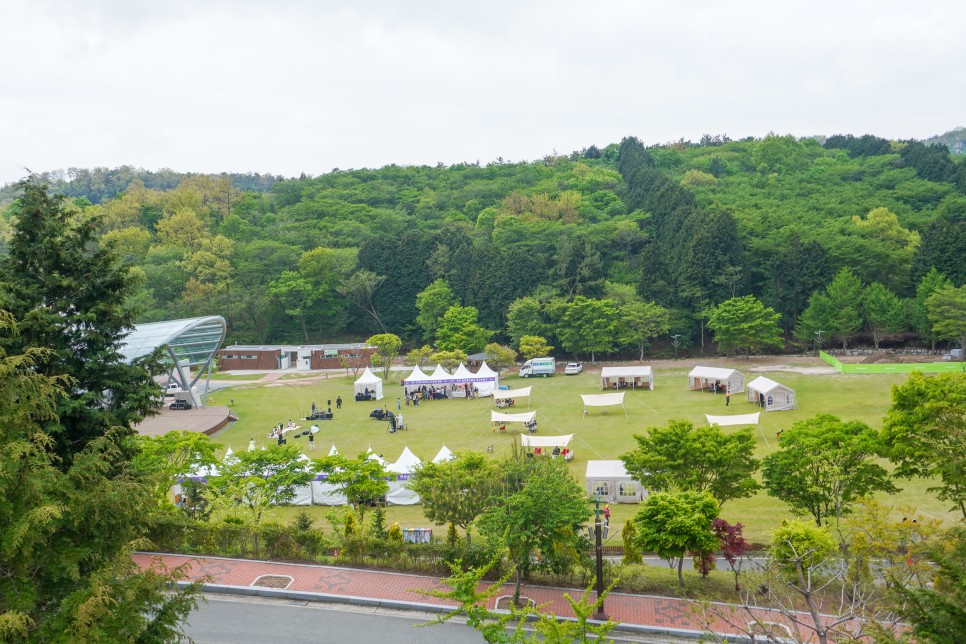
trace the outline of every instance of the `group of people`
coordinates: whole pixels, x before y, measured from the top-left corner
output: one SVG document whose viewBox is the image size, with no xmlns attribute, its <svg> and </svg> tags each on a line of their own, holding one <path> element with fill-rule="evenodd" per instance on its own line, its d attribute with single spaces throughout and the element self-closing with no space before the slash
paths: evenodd
<svg viewBox="0 0 966 644">
<path fill-rule="evenodd" d="M 525 421 L 524 425 L 527 429 L 529 433 L 536 433 L 537 429 L 537 422 L 535 418 Z"/>
<path fill-rule="evenodd" d="M 504 408 L 515 407 L 515 400 L 511 398 L 507 398 L 505 399 L 497 399 L 496 403 L 497 407 L 501 409 Z"/>
</svg>

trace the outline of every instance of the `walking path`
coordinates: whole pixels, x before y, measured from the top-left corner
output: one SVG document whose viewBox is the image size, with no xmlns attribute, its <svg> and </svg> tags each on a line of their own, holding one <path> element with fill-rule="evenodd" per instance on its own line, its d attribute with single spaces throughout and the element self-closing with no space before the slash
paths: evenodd
<svg viewBox="0 0 966 644">
<path fill-rule="evenodd" d="M 439 578 L 420 575 L 325 566 L 165 554 L 136 553 L 133 560 L 142 567 L 149 567 L 154 559 L 159 557 L 168 568 L 188 564 L 190 580 L 206 579 L 206 591 L 278 597 L 312 601 L 326 601 L 440 612 L 456 604 L 421 594 L 417 591 L 444 590 L 448 588 Z M 610 618 L 628 629 L 675 637 L 698 638 L 704 629 L 687 600 L 654 596 L 612 593 L 605 598 L 605 611 Z M 559 617 L 574 617 L 573 611 L 564 597 L 564 592 L 576 599 L 580 598 L 581 590 L 537 586 L 524 586 L 522 594 L 542 606 L 541 610 Z M 734 628 L 719 620 L 714 627 L 720 632 L 735 632 Z M 265 576 L 281 577 L 270 581 L 278 585 L 268 589 Z M 507 584 L 502 595 L 513 596 L 513 585 Z M 495 608 L 491 599 L 489 608 Z"/>
</svg>

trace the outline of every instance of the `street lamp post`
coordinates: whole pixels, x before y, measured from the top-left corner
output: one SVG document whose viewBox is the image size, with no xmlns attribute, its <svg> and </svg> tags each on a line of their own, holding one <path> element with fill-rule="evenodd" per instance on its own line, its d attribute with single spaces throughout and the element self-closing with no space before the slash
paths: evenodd
<svg viewBox="0 0 966 644">
<path fill-rule="evenodd" d="M 814 333 L 816 338 L 817 352 L 818 353 L 820 352 L 823 342 L 823 336 L 824 330 L 815 330 Z"/>
<path fill-rule="evenodd" d="M 597 597 L 600 603 L 596 612 L 592 615 L 593 619 L 604 621 L 609 619 L 604 610 L 603 595 L 604 591 L 603 574 L 602 526 L 601 521 L 600 498 L 600 493 L 598 489 L 594 496 L 595 508 L 595 526 L 594 530 L 595 534 L 596 570 L 596 591 Z"/>
<path fill-rule="evenodd" d="M 681 334 L 671 334 L 671 345 L 673 346 L 675 353 L 675 360 L 677 359 L 678 353 L 678 348 L 680 345 L 680 340 Z"/>
</svg>

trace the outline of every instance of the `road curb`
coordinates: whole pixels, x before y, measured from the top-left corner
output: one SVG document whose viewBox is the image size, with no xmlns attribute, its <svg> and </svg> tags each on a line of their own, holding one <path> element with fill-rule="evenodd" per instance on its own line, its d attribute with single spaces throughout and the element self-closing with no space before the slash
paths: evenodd
<svg viewBox="0 0 966 644">
<path fill-rule="evenodd" d="M 456 607 L 444 605 L 373 598 L 359 596 L 247 586 L 202 583 L 200 587 L 203 592 L 214 594 L 246 596 L 309 602 L 327 603 L 437 614 L 446 614 L 456 612 Z M 636 634 L 660 636 L 685 640 L 700 640 L 708 635 L 703 631 L 625 623 L 618 623 L 613 630 Z M 725 635 L 727 641 L 739 644 L 754 644 L 750 637 L 734 634 Z M 193 586 L 192 582 L 174 582 L 179 589 Z M 556 616 L 557 620 L 576 621 L 576 618 Z M 498 614 L 509 614 L 504 610 L 493 610 Z M 530 616 L 528 621 L 535 621 L 537 616 Z M 601 624 L 601 621 L 589 620 L 593 624 Z"/>
</svg>

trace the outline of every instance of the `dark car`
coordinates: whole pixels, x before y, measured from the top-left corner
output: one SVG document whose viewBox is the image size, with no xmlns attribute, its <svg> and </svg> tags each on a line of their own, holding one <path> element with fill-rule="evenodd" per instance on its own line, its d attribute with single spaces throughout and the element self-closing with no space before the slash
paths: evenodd
<svg viewBox="0 0 966 644">
<path fill-rule="evenodd" d="M 192 408 L 192 404 L 186 400 L 176 400 L 169 405 L 169 409 L 174 410 L 187 410 Z"/>
</svg>

